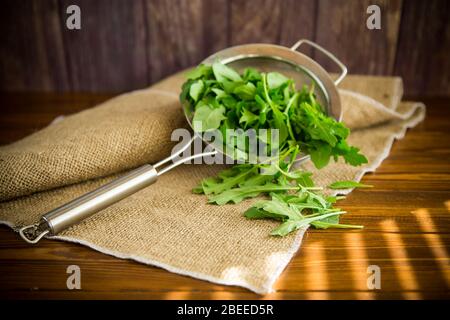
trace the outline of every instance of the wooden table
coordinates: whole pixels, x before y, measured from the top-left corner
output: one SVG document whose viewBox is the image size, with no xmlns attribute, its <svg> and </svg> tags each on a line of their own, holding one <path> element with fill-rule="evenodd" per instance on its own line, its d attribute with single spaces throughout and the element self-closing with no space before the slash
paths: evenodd
<svg viewBox="0 0 450 320">
<path fill-rule="evenodd" d="M 404 139 L 395 143 L 391 153 L 375 173 L 365 175 L 363 182 L 374 185 L 373 189 L 354 191 L 340 206 L 350 212 L 344 219 L 344 223 L 365 224 L 365 231 L 356 233 L 343 230 L 308 231 L 301 248 L 275 285 L 277 292 L 262 297 L 239 287 L 222 286 L 174 274 L 161 269 L 111 257 L 76 244 L 44 240 L 37 246 L 27 245 L 6 226 L 0 227 L 0 298 L 15 298 L 174 299 L 316 299 L 379 299 L 450 298 L 450 262 L 449 258 L 450 238 L 450 99 L 423 99 L 428 107 L 427 120 L 408 132 Z M 57 115 L 73 113 L 107 99 L 111 95 L 87 94 L 28 94 L 1 94 L 0 144 L 9 143 L 45 126 Z M 79 265 L 82 271 L 82 290 L 69 291 L 66 287 L 66 267 L 73 264 Z M 367 290 L 368 265 L 379 266 L 381 273 L 381 290 Z"/>
</svg>

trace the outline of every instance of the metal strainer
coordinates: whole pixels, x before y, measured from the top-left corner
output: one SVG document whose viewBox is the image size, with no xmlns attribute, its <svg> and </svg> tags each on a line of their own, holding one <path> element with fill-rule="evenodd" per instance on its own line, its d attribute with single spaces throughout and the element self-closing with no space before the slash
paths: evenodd
<svg viewBox="0 0 450 320">
<path fill-rule="evenodd" d="M 298 84 L 315 85 L 315 94 L 320 105 L 324 107 L 324 112 L 339 121 L 343 118 L 339 95 L 336 87 L 347 74 L 347 69 L 334 55 L 315 43 L 308 40 L 300 40 L 290 48 L 269 44 L 248 44 L 228 48 L 212 55 L 203 61 L 204 64 L 211 64 L 218 60 L 241 72 L 245 68 L 252 67 L 263 72 L 280 72 L 293 79 Z M 200 139 L 196 134 L 186 145 L 154 165 L 146 164 L 130 172 L 123 176 L 44 214 L 37 223 L 23 227 L 19 231 L 20 236 L 28 243 L 34 244 L 47 235 L 54 235 L 81 221 L 97 212 L 154 183 L 159 176 L 179 165 L 196 158 L 214 155 L 218 153 L 217 148 L 210 151 L 197 154 L 178 160 L 174 160 L 192 145 L 195 139 Z M 307 44 L 322 52 L 337 64 L 342 71 L 334 82 L 328 74 L 318 63 L 296 50 L 303 44 Z M 184 113 L 191 127 L 194 110 L 187 106 L 183 106 Z M 300 162 L 310 159 L 308 155 L 302 155 L 295 161 Z M 211 142 L 205 140 L 206 144 Z M 173 161 L 168 165 L 163 165 Z"/>
</svg>

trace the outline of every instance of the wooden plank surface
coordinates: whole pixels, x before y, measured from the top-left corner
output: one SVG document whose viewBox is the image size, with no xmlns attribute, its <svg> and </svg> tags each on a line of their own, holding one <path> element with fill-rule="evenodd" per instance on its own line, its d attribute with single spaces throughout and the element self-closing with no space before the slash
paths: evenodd
<svg viewBox="0 0 450 320">
<path fill-rule="evenodd" d="M 319 0 L 318 7 L 316 33 L 316 42 L 322 45 L 333 53 L 348 67 L 349 73 L 357 74 L 392 74 L 396 53 L 398 31 L 401 14 L 401 0 L 374 0 L 355 1 L 339 0 L 335 1 Z M 365 22 L 369 16 L 366 12 L 367 7 L 371 5 L 379 5 L 381 13 L 381 30 L 368 30 Z M 331 60 L 322 54 L 316 52 L 315 59 L 328 70 L 338 70 Z"/>
<path fill-rule="evenodd" d="M 212 0 L 208 1 L 203 1 L 202 5 L 203 45 L 203 57 L 206 57 L 227 47 L 230 41 L 230 32 L 229 19 L 230 11 L 229 0 Z"/>
<path fill-rule="evenodd" d="M 268 43 L 279 44 L 290 47 L 298 40 L 304 38 L 313 39 L 315 28 L 316 1 L 306 0 L 295 1 L 289 0 L 284 1 L 270 0 L 253 1 L 237 0 L 232 0 L 230 10 L 230 45 L 236 45 L 248 43 Z M 312 51 L 308 50 L 304 52 L 310 53 Z"/>
<path fill-rule="evenodd" d="M 196 65 L 213 53 L 227 47 L 229 39 L 229 3 L 225 0 L 192 0 L 188 1 L 180 0 L 144 0 L 146 19 L 146 40 L 149 81 L 153 83 L 177 71 Z"/>
<path fill-rule="evenodd" d="M 236 45 L 248 43 L 278 43 L 280 36 L 280 28 L 282 16 L 281 2 L 276 0 L 262 0 L 257 3 L 255 1 L 235 0 L 231 0 L 230 17 L 230 31 L 231 35 L 230 39 L 231 45 Z"/>
<path fill-rule="evenodd" d="M 404 78 L 405 86 L 410 94 L 426 93 L 429 95 L 450 95 L 450 5 L 449 1 L 443 0 L 426 1 L 414 0 L 405 0 L 403 6 L 403 12 L 398 42 L 397 54 L 394 73 Z"/>
<path fill-rule="evenodd" d="M 2 8 L 0 12 L 0 88 L 10 90 L 68 91 L 70 87 L 64 52 L 64 45 L 62 37 L 62 25 L 59 18 L 59 8 L 57 0 L 49 0 L 40 2 L 7 0 L 2 2 Z"/>
<path fill-rule="evenodd" d="M 447 55 L 450 50 L 450 6 L 447 0 L 353 0 L 166 0 L 94 0 L 7 0 L 2 3 L 0 26 L 0 90 L 7 91 L 119 92 L 140 88 L 155 82 L 174 72 L 196 64 L 209 55 L 231 45 L 253 42 L 265 42 L 290 46 L 300 38 L 312 39 L 331 51 L 347 65 L 351 73 L 397 75 L 404 77 L 405 91 L 409 94 L 435 96 L 450 96 L 450 63 Z M 65 25 L 67 16 L 66 9 L 69 4 L 78 4 L 81 9 L 81 30 L 68 30 Z M 381 10 L 381 30 L 366 29 L 367 7 L 373 4 L 379 5 Z M 314 57 L 328 69 L 337 71 L 332 62 L 322 55 L 315 53 Z M 308 48 L 304 48 L 307 54 L 314 53 Z"/>
<path fill-rule="evenodd" d="M 71 91 L 86 91 L 95 92 L 108 90 L 117 92 L 141 88 L 148 84 L 148 71 L 146 37 L 146 19 L 144 5 L 141 0 L 134 1 L 104 0 L 93 1 L 85 0 L 60 0 L 59 9 L 67 66 L 70 77 Z M 81 10 L 81 30 L 70 30 L 65 27 L 65 22 L 68 16 L 65 9 L 72 4 L 78 5 Z"/>
<path fill-rule="evenodd" d="M 404 139 L 395 143 L 390 155 L 376 172 L 365 176 L 363 182 L 374 185 L 374 189 L 354 191 L 340 206 L 349 212 L 344 218 L 344 223 L 364 224 L 363 232 L 342 230 L 308 230 L 300 249 L 275 285 L 276 292 L 265 296 L 259 296 L 242 288 L 217 285 L 168 272 L 161 269 L 111 257 L 76 244 L 44 240 L 37 246 L 29 246 L 7 227 L 0 227 L 0 298 L 17 298 L 144 299 L 387 299 L 415 299 L 450 298 L 450 158 L 449 133 L 450 118 L 449 99 L 427 99 L 428 112 L 426 120 L 408 132 Z M 57 115 L 71 113 L 87 108 L 107 99 L 109 95 L 77 94 L 1 94 L 0 99 L 4 112 L 0 120 L 0 143 L 4 144 L 20 138 L 47 124 Z M 70 291 L 66 289 L 66 267 L 72 264 L 79 265 L 82 271 L 82 291 Z M 368 265 L 378 265 L 381 270 L 381 290 L 368 290 L 366 285 Z"/>
</svg>

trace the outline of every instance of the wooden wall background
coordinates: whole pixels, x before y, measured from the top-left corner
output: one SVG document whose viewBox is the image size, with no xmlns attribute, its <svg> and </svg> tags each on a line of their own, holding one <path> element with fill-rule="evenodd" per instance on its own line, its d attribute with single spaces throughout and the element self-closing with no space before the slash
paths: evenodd
<svg viewBox="0 0 450 320">
<path fill-rule="evenodd" d="M 1 2 L 0 25 L 0 91 L 62 91 L 119 92 L 144 87 L 180 69 L 194 65 L 213 52 L 232 45 L 253 42 L 267 42 L 290 46 L 300 38 L 312 39 L 334 52 L 349 68 L 350 73 L 365 74 L 399 75 L 404 78 L 406 95 L 450 96 L 450 3 L 446 0 L 211 0 L 9 0 Z M 382 30 L 367 30 L 366 25 L 366 8 L 371 4 L 380 5 L 382 14 Z M 65 27 L 66 9 L 72 3 L 81 7 L 82 30 L 69 30 Z M 308 51 L 315 58 L 326 67 L 333 68 L 325 58 Z"/>
</svg>

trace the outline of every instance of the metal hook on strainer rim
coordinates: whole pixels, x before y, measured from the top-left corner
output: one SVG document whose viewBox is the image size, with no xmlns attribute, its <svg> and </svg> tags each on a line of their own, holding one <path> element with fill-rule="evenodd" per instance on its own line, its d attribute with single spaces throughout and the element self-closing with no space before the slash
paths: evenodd
<svg viewBox="0 0 450 320">
<path fill-rule="evenodd" d="M 295 83 L 315 84 L 315 93 L 320 104 L 325 107 L 325 112 L 339 121 L 342 119 L 342 111 L 339 97 L 336 86 L 340 83 L 347 73 L 347 68 L 334 55 L 317 44 L 308 40 L 300 40 L 290 48 L 269 44 L 250 44 L 237 46 L 225 49 L 205 59 L 202 63 L 211 64 L 218 59 L 224 63 L 240 70 L 246 67 L 254 67 L 264 72 L 269 71 L 278 71 L 294 79 Z M 179 156 L 193 144 L 196 139 L 200 139 L 199 135 L 195 134 L 193 138 L 184 146 L 166 158 L 153 165 L 146 164 L 102 186 L 44 214 L 37 223 L 19 228 L 19 235 L 27 242 L 31 244 L 38 243 L 43 237 L 48 235 L 53 236 L 79 222 L 146 187 L 154 183 L 159 176 L 182 164 L 197 158 L 215 155 L 219 153 L 216 149 L 176 160 Z M 325 54 L 341 68 L 341 74 L 334 82 L 327 72 L 316 62 L 296 50 L 303 44 L 308 44 Z M 193 110 L 186 109 L 183 105 L 184 112 L 188 122 L 192 128 Z M 296 160 L 302 162 L 308 160 L 310 156 L 304 155 Z"/>
<path fill-rule="evenodd" d="M 336 86 L 340 84 L 340 82 L 344 79 L 347 74 L 347 68 L 336 56 L 316 43 L 306 39 L 301 39 L 290 48 L 291 50 L 296 51 L 304 43 L 309 45 L 313 47 L 321 52 L 331 59 L 332 61 L 338 65 L 341 70 L 341 72 L 337 79 L 334 82 Z"/>
</svg>

